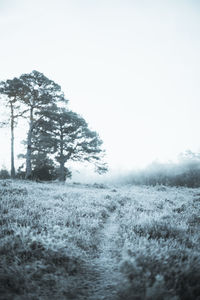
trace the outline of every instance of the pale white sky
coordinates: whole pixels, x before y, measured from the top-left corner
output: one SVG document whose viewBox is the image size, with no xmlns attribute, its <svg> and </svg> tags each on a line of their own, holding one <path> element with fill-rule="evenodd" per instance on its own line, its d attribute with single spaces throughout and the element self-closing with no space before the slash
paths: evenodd
<svg viewBox="0 0 200 300">
<path fill-rule="evenodd" d="M 111 167 L 120 168 L 132 168 L 145 165 L 156 159 L 165 161 L 175 158 L 177 154 L 187 149 L 194 151 L 200 151 L 200 42 L 200 1 L 189 0 L 57 0 L 0 0 L 0 80 L 11 78 L 36 69 L 60 84 L 66 96 L 70 101 L 70 108 L 79 113 L 87 120 L 91 128 L 99 132 L 107 152 L 107 160 Z M 4 131 L 0 130 L 1 139 L 0 156 L 0 164 L 9 165 L 9 135 Z M 19 138 L 16 138 L 16 151 L 19 151 Z"/>
</svg>

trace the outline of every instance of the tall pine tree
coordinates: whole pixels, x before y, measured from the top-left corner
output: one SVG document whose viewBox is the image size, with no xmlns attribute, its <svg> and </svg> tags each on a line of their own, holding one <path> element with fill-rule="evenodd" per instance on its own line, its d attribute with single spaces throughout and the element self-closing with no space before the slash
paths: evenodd
<svg viewBox="0 0 200 300">
<path fill-rule="evenodd" d="M 0 93 L 3 97 L 3 100 L 5 104 L 9 109 L 9 116 L 8 120 L 5 120 L 4 125 L 6 125 L 10 123 L 11 143 L 11 178 L 15 178 L 14 146 L 14 140 L 15 136 L 14 133 L 14 129 L 16 125 L 19 118 L 20 117 L 24 116 L 28 109 L 21 107 L 19 99 L 23 98 L 24 92 L 25 92 L 24 87 L 22 83 L 19 79 L 15 78 L 14 79 L 0 82 Z"/>
<path fill-rule="evenodd" d="M 103 161 L 104 152 L 101 147 L 102 145 L 102 141 L 96 132 L 90 130 L 86 121 L 78 114 L 64 108 L 59 108 L 54 105 L 49 109 L 42 110 L 39 114 L 42 114 L 43 118 L 40 118 L 35 131 L 35 140 L 46 149 L 48 149 L 48 153 L 54 154 L 55 159 L 59 165 L 59 178 L 61 182 L 65 180 L 66 163 L 70 160 L 77 161 L 85 161 L 93 163 L 96 167 L 97 172 L 101 173 L 107 171 L 107 167 Z"/>
<path fill-rule="evenodd" d="M 28 108 L 29 110 L 29 127 L 27 137 L 26 165 L 26 174 L 25 178 L 27 179 L 31 178 L 32 174 L 31 156 L 32 148 L 32 143 L 33 129 L 37 126 L 41 119 L 43 119 L 43 115 L 41 113 L 38 119 L 38 113 L 44 108 L 48 110 L 48 107 L 60 101 L 66 102 L 60 86 L 53 81 L 49 79 L 41 73 L 37 71 L 33 71 L 29 74 L 24 74 L 19 77 L 24 86 L 26 90 L 26 95 L 20 99 Z"/>
</svg>

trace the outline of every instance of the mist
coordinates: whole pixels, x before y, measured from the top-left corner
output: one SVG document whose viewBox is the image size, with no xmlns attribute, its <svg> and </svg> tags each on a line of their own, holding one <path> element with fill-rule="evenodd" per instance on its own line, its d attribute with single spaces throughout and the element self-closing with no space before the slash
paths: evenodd
<svg viewBox="0 0 200 300">
<path fill-rule="evenodd" d="M 199 136 L 200 120 L 200 1 L 192 0 L 44 0 L 0 0 L 0 166 L 0 299 L 83 300 L 148 300 L 152 299 L 189 300 L 200 299 L 200 140 Z"/>
</svg>

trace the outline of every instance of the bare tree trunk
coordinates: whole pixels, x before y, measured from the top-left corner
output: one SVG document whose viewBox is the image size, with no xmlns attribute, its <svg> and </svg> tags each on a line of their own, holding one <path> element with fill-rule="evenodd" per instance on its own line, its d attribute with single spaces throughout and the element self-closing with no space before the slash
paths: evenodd
<svg viewBox="0 0 200 300">
<path fill-rule="evenodd" d="M 65 177 L 64 166 L 65 163 L 64 160 L 60 162 L 60 175 L 59 180 L 61 181 L 65 181 Z"/>
<path fill-rule="evenodd" d="M 13 105 L 11 102 L 11 178 L 15 178 L 15 173 L 14 158 L 14 112 Z"/>
<path fill-rule="evenodd" d="M 32 138 L 33 122 L 33 107 L 31 107 L 30 112 L 30 116 L 29 129 L 27 139 L 27 145 L 26 162 L 26 173 L 25 178 L 27 179 L 31 179 L 32 170 L 31 159 L 31 154 Z"/>
<path fill-rule="evenodd" d="M 60 173 L 59 180 L 61 181 L 65 181 L 65 174 L 64 169 L 65 159 L 63 153 L 64 144 L 62 130 L 61 128 L 61 135 L 60 139 L 61 137 L 60 146 Z"/>
</svg>

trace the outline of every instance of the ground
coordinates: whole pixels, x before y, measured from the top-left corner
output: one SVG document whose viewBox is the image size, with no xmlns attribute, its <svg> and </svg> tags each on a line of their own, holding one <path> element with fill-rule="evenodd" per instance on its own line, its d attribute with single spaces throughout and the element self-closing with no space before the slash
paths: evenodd
<svg viewBox="0 0 200 300">
<path fill-rule="evenodd" d="M 21 181 L 1 180 L 0 188 L 0 299 L 28 300 L 33 299 L 60 299 L 117 300 L 170 299 L 174 300 L 185 299 L 200 299 L 200 230 L 200 189 L 194 189 L 158 186 L 154 187 L 125 185 L 121 186 L 108 186 L 101 184 L 84 184 L 38 183 Z"/>
</svg>

